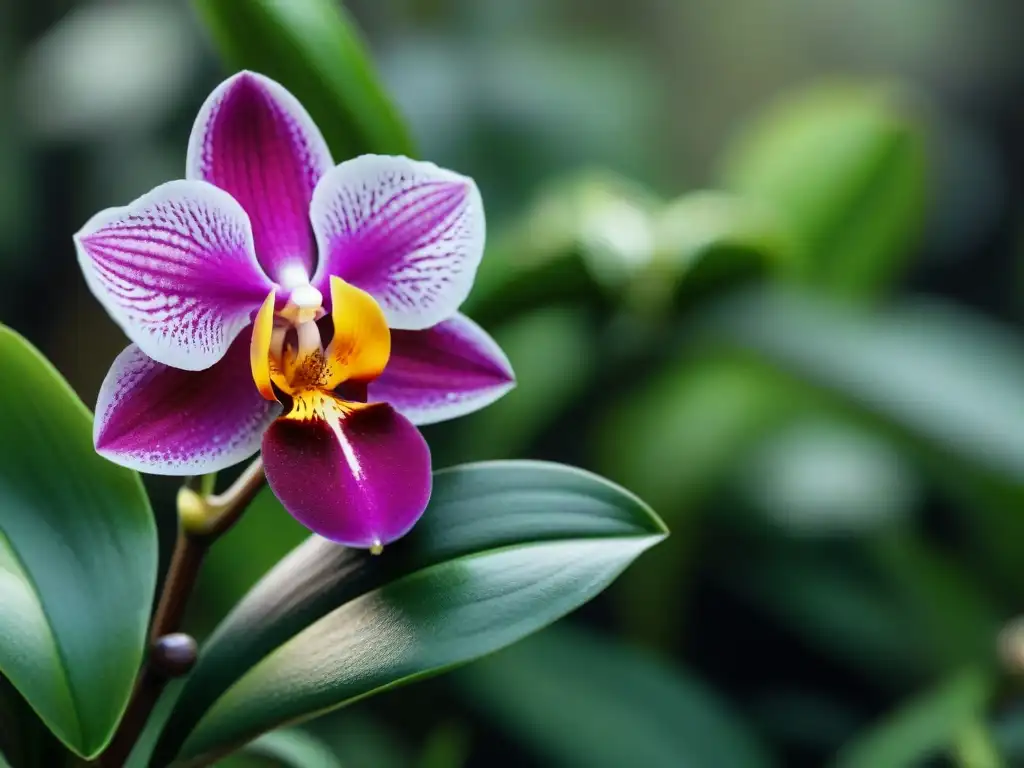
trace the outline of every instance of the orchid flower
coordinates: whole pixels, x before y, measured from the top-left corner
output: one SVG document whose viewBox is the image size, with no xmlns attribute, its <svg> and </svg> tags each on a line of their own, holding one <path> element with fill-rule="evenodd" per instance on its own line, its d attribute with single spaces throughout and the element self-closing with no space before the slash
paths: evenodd
<svg viewBox="0 0 1024 768">
<path fill-rule="evenodd" d="M 188 144 L 185 179 L 167 182 L 127 206 L 98 212 L 75 237 L 79 261 L 90 289 L 133 343 L 117 357 L 99 392 L 94 429 L 95 449 L 118 464 L 154 474 L 191 475 L 210 473 L 240 462 L 261 449 L 268 484 L 289 512 L 312 531 L 341 544 L 376 550 L 406 533 L 425 510 L 431 488 L 430 453 L 416 426 L 458 417 L 491 403 L 514 385 L 509 363 L 495 342 L 476 324 L 456 311 L 470 290 L 484 247 L 485 223 L 481 197 L 471 178 L 403 157 L 366 155 L 335 165 L 321 133 L 298 101 L 281 85 L 261 75 L 245 71 L 220 84 L 201 107 Z"/>
</svg>

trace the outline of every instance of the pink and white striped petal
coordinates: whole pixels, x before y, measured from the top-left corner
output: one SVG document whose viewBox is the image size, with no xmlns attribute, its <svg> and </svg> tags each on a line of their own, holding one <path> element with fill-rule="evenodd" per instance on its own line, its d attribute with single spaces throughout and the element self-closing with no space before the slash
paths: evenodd
<svg viewBox="0 0 1024 768">
<path fill-rule="evenodd" d="M 368 400 L 388 402 L 417 425 L 431 424 L 463 416 L 485 407 L 498 399 L 514 387 L 515 379 L 508 359 L 491 336 L 466 316 L 459 314 L 429 329 L 418 331 L 393 331 L 391 337 L 391 357 L 382 375 L 368 386 Z"/>
<path fill-rule="evenodd" d="M 264 436 L 262 452 L 267 481 L 286 509 L 302 524 L 321 536 L 347 546 L 375 550 L 405 535 L 425 511 L 432 487 L 430 453 L 427 444 L 414 425 L 388 405 L 344 403 L 325 396 L 301 409 L 302 417 L 291 415 L 275 420 Z"/>
<path fill-rule="evenodd" d="M 380 304 L 392 329 L 421 330 L 451 317 L 468 295 L 484 250 L 485 220 L 481 196 L 473 180 L 432 164 L 401 157 L 365 155 L 336 166 L 323 177 L 314 192 L 310 212 L 321 258 L 312 284 L 327 296 L 330 275 L 335 275 L 371 294 Z"/>
<path fill-rule="evenodd" d="M 324 138 L 302 105 L 280 84 L 258 73 L 240 72 L 217 87 L 202 106 L 193 128 L 187 152 L 187 178 L 207 181 L 231 194 L 242 206 L 252 222 L 257 257 L 269 275 L 287 289 L 309 280 L 316 262 L 315 242 L 309 219 L 309 206 L 316 184 L 333 163 Z"/>
<path fill-rule="evenodd" d="M 222 360 L 204 371 L 184 371 L 155 362 L 134 345 L 129 346 L 115 360 L 101 387 L 94 424 L 94 441 L 97 451 L 115 463 L 147 473 L 165 475 L 188 475 L 214 472 L 241 462 L 259 450 L 264 431 L 281 412 L 280 404 L 268 402 L 260 395 L 251 379 L 248 364 L 248 333 L 238 337 Z"/>
<path fill-rule="evenodd" d="M 249 221 L 243 209 L 230 195 L 205 182 L 180 180 L 163 184 L 127 206 L 104 210 L 89 220 L 74 237 L 80 265 L 90 289 L 132 341 L 149 356 L 166 365 L 188 370 L 204 370 L 221 359 L 273 286 L 256 261 Z"/>
</svg>

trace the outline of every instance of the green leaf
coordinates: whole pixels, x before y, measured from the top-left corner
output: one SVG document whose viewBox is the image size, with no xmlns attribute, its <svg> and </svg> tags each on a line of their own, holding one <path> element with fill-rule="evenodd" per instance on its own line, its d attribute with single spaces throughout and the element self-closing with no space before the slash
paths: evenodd
<svg viewBox="0 0 1024 768">
<path fill-rule="evenodd" d="M 739 356 L 714 354 L 674 361 L 629 396 L 611 402 L 597 432 L 595 452 L 600 470 L 616 481 L 639 492 L 675 524 L 710 487 L 722 481 L 733 468 L 735 460 L 794 411 L 787 393 L 792 390 Z M 682 461 L 664 461 L 664 457 L 686 457 Z"/>
<path fill-rule="evenodd" d="M 884 312 L 867 313 L 793 293 L 760 290 L 720 303 L 706 318 L 716 343 L 726 342 L 749 351 L 774 366 L 842 398 L 859 409 L 875 415 L 900 432 L 967 466 L 984 469 L 1024 486 L 1024 350 L 1006 331 L 967 312 L 933 302 L 916 301 Z"/>
<path fill-rule="evenodd" d="M 765 275 L 796 273 L 797 244 L 770 207 L 734 194 L 698 191 L 666 204 L 634 182 L 607 172 L 588 171 L 551 182 L 511 227 L 489 249 L 464 310 L 489 326 L 529 310 L 571 302 L 607 304 L 609 300 L 625 302 L 635 313 L 654 317 L 678 304 L 690 304 L 701 298 Z"/>
<path fill-rule="evenodd" d="M 376 768 L 406 768 L 414 763 L 413 751 L 404 739 L 405 734 L 391 728 L 386 724 L 367 715 L 365 707 L 356 707 L 331 712 L 308 723 L 304 729 L 329 746 L 345 765 L 354 767 L 369 766 Z"/>
<path fill-rule="evenodd" d="M 194 0 L 194 4 L 221 54 L 234 68 L 258 71 L 282 83 L 303 104 L 323 133 L 336 162 L 369 153 L 415 156 L 415 149 L 403 121 L 381 86 L 368 59 L 364 43 L 348 15 L 337 0 Z"/>
<path fill-rule="evenodd" d="M 85 757 L 97 755 L 107 743 L 127 703 L 142 657 L 156 578 L 157 546 L 153 517 L 138 475 L 102 459 L 93 448 L 90 414 L 50 364 L 20 336 L 0 326 L 0 406 L 4 413 L 0 435 L 0 668 L 48 726 L 72 750 Z"/>
<path fill-rule="evenodd" d="M 773 763 L 745 727 L 710 691 L 683 673 L 628 647 L 560 625 L 460 672 L 457 677 L 474 708 L 480 707 L 523 742 L 534 748 L 547 765 L 586 768 L 619 768 L 633 765 L 648 768 L 705 768 L 709 766 L 755 768 Z"/>
<path fill-rule="evenodd" d="M 952 678 L 891 714 L 875 727 L 845 746 L 836 759 L 835 768 L 872 768 L 922 765 L 927 760 L 955 745 L 959 733 L 973 725 L 983 710 L 992 687 L 991 681 L 978 670 L 967 670 Z"/>
<path fill-rule="evenodd" d="M 722 302 L 706 315 L 707 342 L 741 348 L 782 374 L 820 391 L 887 431 L 915 454 L 939 485 L 971 513 L 964 520 L 985 552 L 981 562 L 1002 582 L 1024 588 L 1017 543 L 1024 534 L 1024 519 L 1018 512 L 1024 500 L 1024 351 L 1016 338 L 994 324 L 955 307 L 918 300 L 884 311 L 870 313 L 790 292 L 755 291 Z"/>
<path fill-rule="evenodd" d="M 417 761 L 418 768 L 461 768 L 466 764 L 470 750 L 470 740 L 467 728 L 457 723 L 447 722 L 437 727 L 430 733 Z"/>
<path fill-rule="evenodd" d="M 1024 759 L 1024 709 L 1019 702 L 1011 704 L 1006 702 L 995 715 L 991 724 L 990 736 L 1000 754 L 1006 757 L 1012 765 L 1020 764 Z"/>
<path fill-rule="evenodd" d="M 285 559 L 252 590 L 209 640 L 156 750 L 157 763 L 170 761 L 185 740 L 182 758 L 211 754 L 286 722 L 294 722 L 394 686 L 436 673 L 499 649 L 543 627 L 598 594 L 640 553 L 665 537 L 665 527 L 641 501 L 609 482 L 581 470 L 542 462 L 490 462 L 437 472 L 430 507 L 412 533 L 376 557 L 313 537 Z"/>
<path fill-rule="evenodd" d="M 341 760 L 333 754 L 329 747 L 311 735 L 298 729 L 286 729 L 267 733 L 244 746 L 242 753 L 270 759 L 276 764 L 293 768 L 344 768 Z"/>
<path fill-rule="evenodd" d="M 684 306 L 737 285 L 772 275 L 799 274 L 797 245 L 769 208 L 754 200 L 723 192 L 702 191 L 688 194 L 666 205 L 653 216 L 654 253 L 651 263 L 644 265 L 629 296 L 637 310 L 668 305 L 672 299 L 675 304 Z"/>
<path fill-rule="evenodd" d="M 913 641 L 920 637 L 919 624 L 887 586 L 867 577 L 862 568 L 816 543 L 782 541 L 772 546 L 767 542 L 767 552 L 757 551 L 751 544 L 743 547 L 744 557 L 722 568 L 721 578 L 731 591 L 742 596 L 747 603 L 755 603 L 812 647 L 892 686 L 898 686 L 921 679 L 931 670 L 931 660 Z"/>
<path fill-rule="evenodd" d="M 340 712 L 333 712 L 298 729 L 293 728 L 267 733 L 215 763 L 218 768 L 269 768 L 273 766 L 285 766 L 289 768 L 339 768 L 351 766 L 355 768 L 406 768 L 415 764 L 416 759 L 398 734 L 357 711 L 347 709 Z M 316 762 L 322 754 L 323 762 Z"/>
<path fill-rule="evenodd" d="M 572 302 L 607 303 L 607 298 L 621 295 L 638 269 L 651 261 L 654 246 L 651 213 L 659 203 L 649 192 L 626 179 L 610 173 L 590 171 L 551 181 L 511 226 L 492 242 L 477 274 L 472 293 L 462 309 L 488 328 L 530 310 Z"/>
<path fill-rule="evenodd" d="M 997 635 L 1005 614 L 992 595 L 990 586 L 962 561 L 941 548 L 929 544 L 919 533 L 892 532 L 871 541 L 868 553 L 875 568 L 885 580 L 890 591 L 904 603 L 904 613 L 916 620 L 916 633 L 907 635 L 911 645 L 916 646 L 922 659 L 934 659 L 936 668 L 946 672 L 976 660 L 989 658 L 992 651 L 992 639 Z"/>
<path fill-rule="evenodd" d="M 859 83 L 830 83 L 791 96 L 753 123 L 729 154 L 724 174 L 726 187 L 771 206 L 803 245 L 807 278 L 839 295 L 857 297 L 876 294 L 898 276 L 922 231 L 926 187 L 923 137 L 903 94 L 886 85 Z"/>
<path fill-rule="evenodd" d="M 965 768 L 1006 768 L 1007 764 L 1000 753 L 995 742 L 993 733 L 981 717 L 959 728 L 955 751 L 959 765 Z"/>
<path fill-rule="evenodd" d="M 964 564 L 907 528 L 896 527 L 854 537 L 814 538 L 802 537 L 778 538 L 754 530 L 731 546 L 744 552 L 744 559 L 721 567 L 719 576 L 731 590 L 773 615 L 808 646 L 878 680 L 878 684 L 894 692 L 991 656 L 992 639 L 998 633 L 1000 614 L 986 588 Z"/>
<path fill-rule="evenodd" d="M 787 393 L 792 389 L 736 355 L 714 354 L 675 362 L 654 376 L 630 396 L 610 402 L 592 444 L 597 468 L 615 481 L 635 490 L 661 511 L 677 534 L 626 573 L 612 595 L 630 633 L 651 645 L 672 646 L 681 629 L 683 611 L 664 611 L 661 602 L 648 599 L 655 591 L 668 601 L 678 605 L 687 586 L 683 575 L 699 536 L 701 501 L 726 478 L 741 457 L 792 410 L 792 398 Z M 675 462 L 664 457 L 686 457 Z"/>
<path fill-rule="evenodd" d="M 910 461 L 881 435 L 850 420 L 809 413 L 789 422 L 760 443 L 749 457 L 741 457 L 736 477 L 743 500 L 766 520 L 791 534 L 828 537 L 866 534 L 894 527 L 908 519 L 923 497 L 920 481 Z"/>
</svg>

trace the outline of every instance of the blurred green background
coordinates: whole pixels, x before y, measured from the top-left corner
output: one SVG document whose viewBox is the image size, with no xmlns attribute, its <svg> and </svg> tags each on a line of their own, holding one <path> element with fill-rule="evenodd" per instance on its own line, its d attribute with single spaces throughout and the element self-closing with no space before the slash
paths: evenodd
<svg viewBox="0 0 1024 768">
<path fill-rule="evenodd" d="M 598 600 L 551 630 L 464 670 L 356 705 L 309 725 L 350 766 L 738 766 L 1024 766 L 1024 629 L 1003 629 L 1024 607 L 1024 280 L 1021 243 L 1024 189 L 1024 5 L 1010 0 L 353 0 L 346 3 L 424 157 L 477 178 L 487 206 L 490 249 L 466 310 L 496 335 L 518 372 L 519 388 L 483 413 L 427 430 L 437 466 L 487 458 L 544 457 L 594 469 L 649 501 L 674 532 Z M 39 345 L 89 404 L 124 339 L 90 296 L 75 263 L 71 235 L 97 209 L 125 203 L 183 171 L 187 134 L 199 104 L 227 73 L 188 4 L 172 0 L 0 0 L 0 319 Z M 208 561 L 189 627 L 201 637 L 304 532 L 291 519 L 257 504 Z M 331 768 L 293 733 L 260 742 L 254 762 Z M 150 485 L 169 547 L 175 483 L 155 478 Z"/>
</svg>

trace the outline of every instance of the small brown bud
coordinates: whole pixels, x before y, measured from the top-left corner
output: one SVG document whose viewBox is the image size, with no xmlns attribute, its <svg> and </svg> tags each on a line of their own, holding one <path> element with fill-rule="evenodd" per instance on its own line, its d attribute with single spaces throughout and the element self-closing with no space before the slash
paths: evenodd
<svg viewBox="0 0 1024 768">
<path fill-rule="evenodd" d="M 197 659 L 197 644 L 194 638 L 184 633 L 173 633 L 162 636 L 155 641 L 151 649 L 150 660 L 155 669 L 167 677 L 174 678 L 186 675 L 193 667 Z"/>
</svg>

